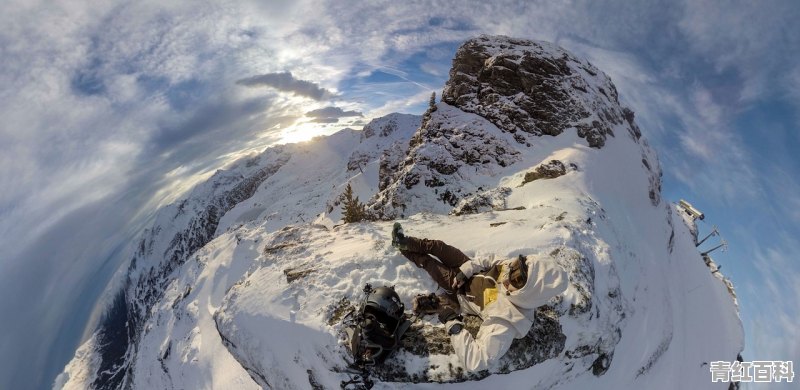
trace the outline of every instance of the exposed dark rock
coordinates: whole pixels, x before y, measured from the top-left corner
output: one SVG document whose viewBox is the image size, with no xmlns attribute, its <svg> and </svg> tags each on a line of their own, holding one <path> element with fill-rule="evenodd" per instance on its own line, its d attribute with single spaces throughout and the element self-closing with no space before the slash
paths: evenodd
<svg viewBox="0 0 800 390">
<path fill-rule="evenodd" d="M 325 390 L 325 387 L 320 384 L 316 378 L 312 370 L 308 369 L 306 371 L 308 375 L 309 384 L 313 390 Z"/>
<path fill-rule="evenodd" d="M 596 376 L 600 376 L 606 373 L 610 366 L 613 356 L 613 352 L 608 354 L 606 353 L 601 353 L 596 360 L 592 363 L 592 373 Z"/>
<path fill-rule="evenodd" d="M 383 219 L 393 219 L 405 212 L 434 211 L 447 213 L 463 199 L 478 190 L 475 185 L 462 179 L 464 173 L 485 172 L 512 164 L 520 160 L 520 152 L 505 140 L 486 132 L 484 126 L 489 125 L 485 119 L 473 116 L 472 120 L 465 121 L 465 113 L 443 104 L 440 109 L 433 112 L 424 121 L 410 143 L 407 155 L 400 153 L 401 148 L 392 148 L 386 151 L 381 158 L 379 174 L 379 192 L 369 203 L 369 208 Z M 410 194 L 414 191 L 425 191 L 417 187 L 420 183 L 426 188 L 431 188 L 443 207 L 439 210 L 420 210 L 415 207 L 416 197 Z"/>
<path fill-rule="evenodd" d="M 592 65 L 549 43 L 498 36 L 481 36 L 465 42 L 457 51 L 443 95 L 442 100 L 463 110 L 481 115 L 506 132 L 513 133 L 518 143 L 527 143 L 525 134 L 537 136 L 544 135 L 558 136 L 569 127 L 578 128 L 578 135 L 586 139 L 590 146 L 598 148 L 603 147 L 607 135 L 613 135 L 609 124 L 622 124 L 623 113 L 619 107 L 616 89 L 608 78 Z M 592 120 L 593 114 L 604 121 Z"/>
<path fill-rule="evenodd" d="M 326 318 L 328 318 L 327 325 L 332 326 L 340 322 L 347 314 L 356 309 L 349 299 L 343 296 L 339 301 L 332 305 L 328 307 L 327 312 Z"/>
<path fill-rule="evenodd" d="M 287 283 L 291 283 L 298 279 L 304 278 L 309 275 L 315 271 L 315 269 L 311 268 L 302 269 L 295 268 L 289 269 L 282 270 L 287 279 Z"/>
<path fill-rule="evenodd" d="M 638 144 L 641 133 L 633 120 L 633 112 L 619 105 L 617 90 L 608 77 L 589 63 L 552 44 L 505 37 L 482 36 L 468 41 L 457 51 L 441 103 L 428 110 L 419 129 L 409 141 L 407 153 L 401 154 L 396 147 L 382 155 L 379 176 L 379 191 L 368 203 L 368 208 L 380 219 L 388 220 L 419 212 L 448 213 L 448 206 L 456 206 L 483 190 L 469 178 L 475 174 L 491 175 L 521 159 L 518 147 L 529 147 L 541 135 L 558 135 L 571 128 L 592 147 L 601 148 L 614 136 L 614 127 L 624 127 Z M 654 205 L 660 204 L 660 169 L 644 141 L 643 155 L 650 167 L 648 195 Z M 559 171 L 544 171 L 549 167 L 544 167 L 542 172 L 529 174 L 527 181 L 565 173 L 566 169 L 558 166 Z M 510 139 L 490 129 L 495 126 L 510 135 Z M 433 206 L 429 201 L 431 192 L 441 203 Z M 468 208 L 455 212 L 459 214 L 477 212 Z M 463 112 L 477 114 L 478 119 Z M 572 170 L 579 169 L 573 164 L 569 164 Z"/>
<path fill-rule="evenodd" d="M 673 333 L 670 332 L 662 337 L 661 341 L 654 352 L 650 356 L 647 361 L 637 372 L 636 377 L 646 374 L 656 363 L 670 347 L 673 337 Z"/>
<path fill-rule="evenodd" d="M 358 151 L 352 154 L 349 159 L 347 165 L 347 171 L 359 171 L 363 172 L 363 168 L 371 161 L 376 158 L 378 152 L 369 153 Z"/>
<path fill-rule="evenodd" d="M 99 389 L 110 389 L 120 387 L 125 377 L 127 366 L 124 359 L 129 348 L 133 348 L 131 341 L 136 335 L 136 328 L 128 322 L 129 310 L 127 298 L 124 291 L 120 291 L 115 297 L 113 303 L 103 319 L 99 328 L 97 339 L 98 345 L 102 346 L 99 351 L 100 361 L 97 370 L 97 376 L 92 384 L 92 388 Z M 114 384 L 113 388 L 107 384 Z"/>
<path fill-rule="evenodd" d="M 576 302 L 572 303 L 569 309 L 569 314 L 573 316 L 589 312 L 591 310 L 593 303 L 595 272 L 594 267 L 591 261 L 577 251 L 570 249 L 557 249 L 550 253 L 550 257 L 554 257 L 570 276 L 570 283 L 576 291 L 579 298 Z"/>
<path fill-rule="evenodd" d="M 264 251 L 263 251 L 265 255 L 274 254 L 279 252 L 287 248 L 297 245 L 296 243 L 292 242 L 289 242 L 285 243 L 281 243 L 274 246 L 269 246 L 264 248 Z"/>
<path fill-rule="evenodd" d="M 382 153 L 379 162 L 379 190 L 381 191 L 387 188 L 395 179 L 403 161 L 406 156 L 406 149 L 398 142 L 397 142 Z"/>
<path fill-rule="evenodd" d="M 631 136 L 638 140 L 639 140 L 641 136 L 641 132 L 639 128 L 636 124 L 634 120 L 634 113 L 631 109 L 627 108 L 623 108 L 623 117 L 629 125 L 629 129 L 631 133 Z"/>
<path fill-rule="evenodd" d="M 461 200 L 450 213 L 457 216 L 468 214 L 473 214 L 495 210 L 502 210 L 506 208 L 506 203 L 505 199 L 511 194 L 511 189 L 507 187 L 500 187 L 472 195 Z"/>
<path fill-rule="evenodd" d="M 385 137 L 395 132 L 398 127 L 397 121 L 394 117 L 389 117 L 389 119 L 385 121 L 374 121 L 369 123 L 363 127 L 362 138 L 363 139 L 369 138 L 377 134 L 377 135 L 381 137 Z"/>
<path fill-rule="evenodd" d="M 565 166 L 560 160 L 552 160 L 535 168 L 534 171 L 526 173 L 520 186 L 524 185 L 527 183 L 540 179 L 552 179 L 565 175 L 567 170 Z"/>
</svg>

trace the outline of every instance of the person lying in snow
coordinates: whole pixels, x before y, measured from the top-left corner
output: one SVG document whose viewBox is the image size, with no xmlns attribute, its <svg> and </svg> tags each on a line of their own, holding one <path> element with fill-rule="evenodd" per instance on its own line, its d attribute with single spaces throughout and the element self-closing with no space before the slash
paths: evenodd
<svg viewBox="0 0 800 390">
<path fill-rule="evenodd" d="M 524 338 L 532 327 L 535 309 L 566 290 L 569 276 L 553 260 L 544 258 L 530 259 L 521 255 L 512 259 L 495 260 L 493 256 L 471 259 L 458 249 L 438 240 L 421 239 L 404 235 L 400 223 L 395 223 L 392 232 L 392 245 L 417 266 L 425 270 L 446 293 L 426 303 L 415 300 L 415 306 L 428 306 L 420 311 L 424 313 L 436 313 L 450 335 L 451 342 L 457 355 L 469 371 L 485 370 L 508 351 L 514 338 Z M 463 328 L 461 313 L 479 316 L 484 320 L 475 338 Z"/>
</svg>

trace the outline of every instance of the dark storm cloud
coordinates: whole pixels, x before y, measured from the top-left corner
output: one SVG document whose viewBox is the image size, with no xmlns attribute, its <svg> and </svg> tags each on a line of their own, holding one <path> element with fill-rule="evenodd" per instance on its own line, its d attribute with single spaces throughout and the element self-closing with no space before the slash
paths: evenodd
<svg viewBox="0 0 800 390">
<path fill-rule="evenodd" d="M 345 111 L 338 107 L 332 107 L 327 107 L 310 111 L 305 113 L 306 116 L 318 118 L 330 118 L 353 117 L 360 117 L 364 115 L 360 112 L 356 111 Z"/>
<path fill-rule="evenodd" d="M 319 123 L 338 123 L 339 119 L 337 118 L 326 118 L 322 117 L 324 118 L 316 118 L 312 120 L 312 122 Z"/>
<path fill-rule="evenodd" d="M 271 73 L 253 76 L 238 80 L 235 84 L 250 87 L 268 86 L 286 92 L 290 92 L 300 96 L 304 96 L 317 100 L 322 100 L 331 98 L 335 96 L 333 93 L 321 87 L 317 84 L 309 81 L 296 79 L 290 72 L 283 72 L 281 73 Z"/>
<path fill-rule="evenodd" d="M 209 136 L 218 137 L 220 141 L 235 137 L 241 129 L 239 125 L 249 117 L 266 109 L 270 101 L 266 99 L 260 98 L 237 102 L 228 100 L 223 100 L 207 103 L 195 109 L 187 118 L 162 124 L 159 129 L 151 139 L 151 146 L 158 150 L 168 150 L 193 139 L 204 138 Z"/>
</svg>

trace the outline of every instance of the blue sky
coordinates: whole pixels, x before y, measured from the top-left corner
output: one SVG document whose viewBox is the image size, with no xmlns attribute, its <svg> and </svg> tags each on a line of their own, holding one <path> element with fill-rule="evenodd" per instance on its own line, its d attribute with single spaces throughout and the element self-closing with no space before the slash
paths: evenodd
<svg viewBox="0 0 800 390">
<path fill-rule="evenodd" d="M 658 152 L 664 172 L 664 194 L 672 202 L 684 197 L 707 214 L 701 235 L 716 224 L 729 244 L 728 251 L 713 254 L 737 288 L 746 338 L 745 360 L 793 360 L 800 364 L 800 268 L 795 255 L 800 252 L 800 161 L 795 151 L 800 148 L 800 27 L 800 5 L 792 1 L 614 1 L 524 2 L 426 1 L 342 3 L 330 1 L 159 2 L 11 1 L 0 16 L 0 255 L 0 388 L 46 387 L 71 356 L 104 303 L 103 291 L 114 286 L 114 274 L 128 259 L 127 244 L 145 224 L 157 206 L 170 201 L 214 170 L 240 155 L 273 144 L 325 134 L 392 112 L 422 113 L 431 91 L 441 92 L 456 47 L 467 38 L 484 33 L 552 41 L 592 62 L 612 77 L 624 104 L 632 108 L 643 132 Z"/>
</svg>

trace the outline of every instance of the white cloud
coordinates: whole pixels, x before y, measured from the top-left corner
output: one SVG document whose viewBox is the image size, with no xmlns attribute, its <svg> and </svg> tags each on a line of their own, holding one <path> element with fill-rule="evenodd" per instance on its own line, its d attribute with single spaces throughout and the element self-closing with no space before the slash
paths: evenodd
<svg viewBox="0 0 800 390">
<path fill-rule="evenodd" d="M 441 77 L 447 77 L 450 67 L 449 65 L 441 62 L 437 63 L 428 62 L 420 63 L 420 69 L 425 72 L 434 76 Z"/>
<path fill-rule="evenodd" d="M 764 190 L 770 202 L 768 203 L 769 207 L 765 207 L 770 213 L 775 222 L 776 226 L 794 226 L 800 231 L 800 178 L 788 167 L 777 166 L 773 161 L 767 161 L 764 165 L 761 171 Z"/>
<path fill-rule="evenodd" d="M 749 139 L 739 133 L 733 128 L 736 115 L 730 108 L 720 104 L 709 90 L 695 82 L 681 90 L 673 91 L 661 85 L 646 86 L 646 92 L 635 93 L 643 103 L 645 122 L 659 131 L 651 135 L 647 126 L 643 127 L 646 136 L 655 139 L 665 172 L 689 187 L 694 193 L 719 203 L 731 205 L 741 201 L 753 201 L 764 197 L 764 193 L 760 188 L 761 163 L 757 164 L 750 151 Z"/>
<path fill-rule="evenodd" d="M 413 112 L 416 110 L 409 110 L 413 107 L 421 107 L 429 101 L 430 97 L 430 91 L 422 91 L 410 96 L 386 101 L 384 105 L 368 112 L 368 117 L 375 118 L 395 112 L 404 112 L 406 113 Z"/>
<path fill-rule="evenodd" d="M 709 127 L 716 128 L 723 124 L 723 108 L 715 102 L 713 97 L 707 89 L 698 86 L 694 89 L 692 102 L 697 110 L 705 125 Z"/>
<path fill-rule="evenodd" d="M 781 89 L 786 88 L 779 76 L 800 63 L 800 57 L 795 49 L 800 45 L 800 30 L 793 27 L 800 14 L 800 9 L 794 1 L 774 1 L 766 2 L 736 1 L 723 4 L 712 1 L 687 0 L 683 6 L 685 11 L 679 25 L 686 36 L 691 49 L 697 54 L 712 60 L 719 71 L 728 68 L 736 69 L 743 80 L 740 98 L 746 101 L 757 100 L 772 89 Z"/>
<path fill-rule="evenodd" d="M 753 259 L 763 284 L 753 286 L 747 297 L 750 301 L 748 305 L 754 316 L 743 320 L 753 322 L 752 330 L 758 333 L 751 336 L 756 342 L 747 349 L 751 353 L 747 360 L 789 360 L 800 361 L 800 328 L 796 325 L 800 317 L 800 310 L 797 304 L 800 300 L 800 274 L 795 260 L 800 247 L 794 237 L 781 234 L 774 237 L 774 241 L 760 245 L 754 242 Z"/>
</svg>

